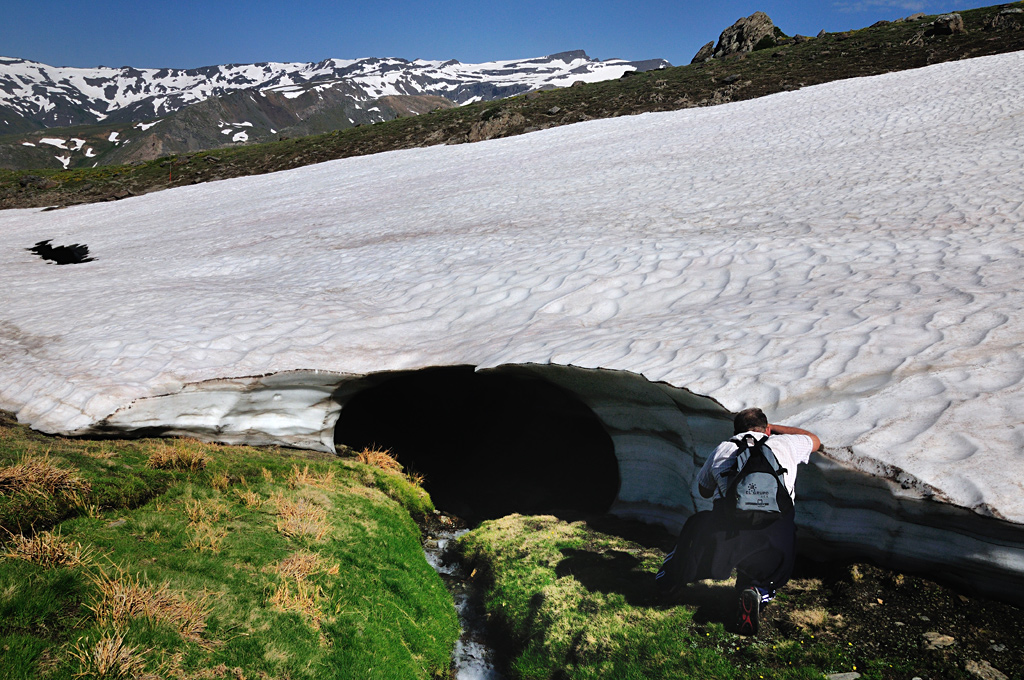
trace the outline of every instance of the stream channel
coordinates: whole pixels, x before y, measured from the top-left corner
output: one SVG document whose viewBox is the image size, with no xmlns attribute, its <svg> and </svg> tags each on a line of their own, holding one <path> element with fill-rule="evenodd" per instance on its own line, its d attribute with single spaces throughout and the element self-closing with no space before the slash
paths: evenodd
<svg viewBox="0 0 1024 680">
<path fill-rule="evenodd" d="M 460 624 L 461 633 L 453 652 L 452 666 L 455 680 L 504 680 L 504 676 L 497 670 L 494 660 L 495 650 L 486 643 L 486 621 L 479 595 L 472 581 L 465 572 L 456 554 L 455 545 L 457 538 L 469 530 L 458 527 L 458 523 L 444 515 L 438 515 L 438 524 L 429 528 L 424 541 L 424 551 L 428 562 L 439 574 L 453 597 Z"/>
</svg>

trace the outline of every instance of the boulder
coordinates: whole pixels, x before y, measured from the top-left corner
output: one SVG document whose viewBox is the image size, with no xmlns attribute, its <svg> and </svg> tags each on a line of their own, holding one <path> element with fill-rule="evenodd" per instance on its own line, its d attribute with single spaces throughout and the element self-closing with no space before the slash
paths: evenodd
<svg viewBox="0 0 1024 680">
<path fill-rule="evenodd" d="M 715 58 L 721 58 L 731 54 L 750 52 L 764 39 L 768 38 L 774 41 L 776 29 L 771 19 L 763 12 L 758 11 L 747 17 L 739 19 L 731 26 L 722 32 L 712 55 Z"/>
<path fill-rule="evenodd" d="M 713 57 L 715 43 L 713 41 L 709 41 L 698 51 L 690 63 L 692 64 L 705 62 Z"/>
<path fill-rule="evenodd" d="M 33 175 L 24 175 L 19 180 L 19 185 L 24 188 L 33 187 L 43 189 L 48 189 L 57 187 L 58 183 L 51 179 Z"/>
<path fill-rule="evenodd" d="M 933 21 L 931 25 L 930 35 L 951 35 L 966 34 L 967 32 L 961 15 L 957 13 L 953 13 L 940 16 Z"/>
</svg>

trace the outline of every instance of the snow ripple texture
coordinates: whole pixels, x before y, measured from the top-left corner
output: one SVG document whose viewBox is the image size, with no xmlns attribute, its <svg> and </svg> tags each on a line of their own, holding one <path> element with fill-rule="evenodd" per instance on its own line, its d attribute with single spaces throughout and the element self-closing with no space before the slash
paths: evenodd
<svg viewBox="0 0 1024 680">
<path fill-rule="evenodd" d="M 1024 209 L 1024 52 L 834 83 L 725 106 L 591 122 L 478 144 L 420 149 L 347 159 L 280 173 L 171 190 L 118 202 L 52 211 L 19 210 L 0 213 L 0 260 L 4 282 L 0 315 L 0 405 L 39 429 L 68 433 L 86 427 L 138 398 L 173 392 L 187 382 L 306 368 L 356 374 L 437 365 L 472 364 L 484 367 L 531 362 L 626 370 L 712 397 L 733 411 L 758 404 L 776 420 L 814 429 L 833 453 L 869 470 L 875 462 L 898 466 L 961 505 L 1024 523 L 1024 388 L 1022 260 Z M 88 245 L 96 261 L 71 267 L 46 264 L 24 249 L 43 239 Z"/>
</svg>

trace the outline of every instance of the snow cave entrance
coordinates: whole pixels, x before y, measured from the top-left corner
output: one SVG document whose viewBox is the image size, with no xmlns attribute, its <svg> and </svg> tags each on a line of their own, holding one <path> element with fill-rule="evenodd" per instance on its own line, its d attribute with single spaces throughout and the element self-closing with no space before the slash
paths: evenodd
<svg viewBox="0 0 1024 680">
<path fill-rule="evenodd" d="M 459 516 L 472 523 L 513 513 L 572 515 L 606 512 L 618 494 L 620 478 L 612 441 L 593 411 L 569 391 L 536 376 L 506 372 L 476 372 L 471 365 L 433 368 L 378 376 L 380 380 L 352 395 L 345 403 L 335 429 L 335 443 L 359 450 L 369 446 L 389 449 L 404 467 L 426 476 L 424 485 L 439 509 Z"/>
</svg>

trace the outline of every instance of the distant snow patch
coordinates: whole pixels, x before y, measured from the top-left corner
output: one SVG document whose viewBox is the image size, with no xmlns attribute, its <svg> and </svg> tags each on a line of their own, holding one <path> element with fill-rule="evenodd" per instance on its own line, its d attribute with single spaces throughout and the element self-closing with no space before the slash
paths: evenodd
<svg viewBox="0 0 1024 680">
<path fill-rule="evenodd" d="M 61 162 L 65 169 L 67 169 L 69 165 L 71 160 L 71 156 L 69 155 L 67 156 L 55 156 L 56 159 Z"/>
<path fill-rule="evenodd" d="M 90 147 L 85 150 L 85 156 L 88 158 L 92 158 L 96 156 L 96 154 L 93 149 Z"/>
<path fill-rule="evenodd" d="M 37 146 L 33 143 L 27 142 L 23 142 L 22 145 L 25 146 L 34 147 Z"/>
<path fill-rule="evenodd" d="M 227 135 L 232 133 L 233 131 L 229 128 L 227 129 L 225 129 L 221 130 L 221 134 Z"/>
<path fill-rule="evenodd" d="M 78 151 L 83 147 L 86 142 L 86 140 L 78 138 L 72 138 L 70 141 L 71 145 L 68 150 L 74 151 Z"/>
<path fill-rule="evenodd" d="M 62 139 L 54 138 L 44 138 L 39 140 L 39 143 L 44 144 L 51 145 L 61 149 L 67 149 L 66 140 Z"/>
<path fill-rule="evenodd" d="M 119 132 L 115 131 L 112 131 L 108 137 L 108 141 L 113 142 L 117 142 L 119 136 Z"/>
<path fill-rule="evenodd" d="M 140 130 L 145 131 L 154 126 L 161 121 L 157 120 L 152 122 L 146 123 L 137 123 L 134 127 Z"/>
<path fill-rule="evenodd" d="M 232 142 L 243 142 L 248 141 L 248 134 L 244 131 L 238 131 L 232 138 Z"/>
</svg>

